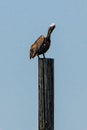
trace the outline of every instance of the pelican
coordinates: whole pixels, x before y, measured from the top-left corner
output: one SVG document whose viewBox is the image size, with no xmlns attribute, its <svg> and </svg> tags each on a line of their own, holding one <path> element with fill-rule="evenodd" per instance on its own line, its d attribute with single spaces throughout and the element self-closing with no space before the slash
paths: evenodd
<svg viewBox="0 0 87 130">
<path fill-rule="evenodd" d="M 30 59 L 36 57 L 34 56 L 38 56 L 39 59 L 39 55 L 43 54 L 43 58 L 45 58 L 45 54 L 44 53 L 48 51 L 46 50 L 48 50 L 50 46 L 51 40 L 50 41 L 51 34 L 55 27 L 55 24 L 53 23 L 49 26 L 48 30 L 47 35 L 45 38 L 44 35 L 42 35 L 34 42 L 35 43 L 31 45 L 30 50 Z"/>
</svg>

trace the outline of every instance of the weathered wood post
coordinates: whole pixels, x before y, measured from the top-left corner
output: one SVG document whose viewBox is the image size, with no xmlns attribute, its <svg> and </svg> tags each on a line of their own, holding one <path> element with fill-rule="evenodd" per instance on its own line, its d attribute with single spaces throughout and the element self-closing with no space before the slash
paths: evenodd
<svg viewBox="0 0 87 130">
<path fill-rule="evenodd" d="M 46 59 L 42 58 L 38 59 L 38 130 L 54 130 L 54 59 L 48 59 Z"/>
</svg>

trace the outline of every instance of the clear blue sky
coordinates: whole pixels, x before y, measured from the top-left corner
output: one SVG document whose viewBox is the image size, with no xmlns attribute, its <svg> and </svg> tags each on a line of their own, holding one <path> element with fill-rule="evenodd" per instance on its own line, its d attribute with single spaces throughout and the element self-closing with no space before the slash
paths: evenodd
<svg viewBox="0 0 87 130">
<path fill-rule="evenodd" d="M 52 42 L 51 46 L 49 50 L 46 54 L 46 57 L 54 58 L 55 62 L 55 130 L 87 130 L 87 0 L 62 0 L 60 1 L 56 0 L 52 1 L 48 0 L 41 1 L 43 0 L 14 0 L 16 1 L 8 0 L 0 0 L 0 130 L 38 130 L 38 112 L 37 114 L 38 108 L 38 87 L 37 80 L 38 82 L 37 58 L 30 60 L 29 57 L 29 49 L 31 44 L 42 34 L 46 35 L 49 25 L 54 21 L 56 25 L 56 28 L 53 33 L 51 38 Z"/>
</svg>

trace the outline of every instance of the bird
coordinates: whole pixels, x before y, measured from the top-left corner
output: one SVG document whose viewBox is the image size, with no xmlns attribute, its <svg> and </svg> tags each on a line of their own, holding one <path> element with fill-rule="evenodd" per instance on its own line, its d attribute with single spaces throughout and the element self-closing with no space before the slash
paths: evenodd
<svg viewBox="0 0 87 130">
<path fill-rule="evenodd" d="M 38 58 L 40 58 L 39 55 L 41 55 L 42 53 L 43 57 L 44 58 L 45 58 L 45 54 L 49 48 L 50 47 L 51 39 L 51 34 L 56 26 L 53 22 L 49 27 L 48 30 L 46 38 L 44 35 L 40 35 L 40 37 L 31 45 L 30 50 L 30 59 L 36 57 L 34 56 L 38 56 Z"/>
</svg>

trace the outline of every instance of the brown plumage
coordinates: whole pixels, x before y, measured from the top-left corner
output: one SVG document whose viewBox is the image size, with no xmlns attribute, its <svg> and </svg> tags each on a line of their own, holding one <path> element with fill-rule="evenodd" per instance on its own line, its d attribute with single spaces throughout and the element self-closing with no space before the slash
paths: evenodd
<svg viewBox="0 0 87 130">
<path fill-rule="evenodd" d="M 48 30 L 47 35 L 45 38 L 42 34 L 34 43 L 34 44 L 31 45 L 30 50 L 30 59 L 35 57 L 37 55 L 39 58 L 39 55 L 43 54 L 44 59 L 45 58 L 45 54 L 44 53 L 49 49 L 51 40 L 50 39 L 51 34 L 55 27 L 55 24 L 51 24 Z"/>
</svg>

